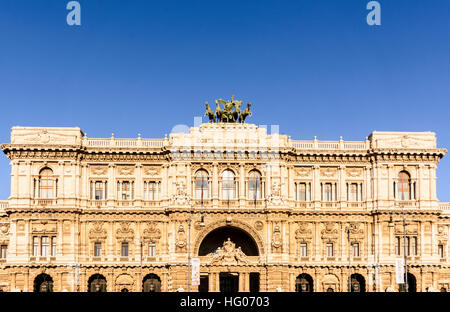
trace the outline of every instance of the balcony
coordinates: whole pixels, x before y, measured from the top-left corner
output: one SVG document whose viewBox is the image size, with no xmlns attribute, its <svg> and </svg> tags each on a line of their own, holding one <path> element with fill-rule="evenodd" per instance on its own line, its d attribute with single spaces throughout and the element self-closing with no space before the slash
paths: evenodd
<svg viewBox="0 0 450 312">
<path fill-rule="evenodd" d="M 219 200 L 219 208 L 225 209 L 230 208 L 239 208 L 239 200 L 235 199 L 232 199 L 228 200 Z"/>
<path fill-rule="evenodd" d="M 92 200 L 90 201 L 89 201 L 88 205 L 91 207 L 99 208 L 106 207 L 107 205 L 107 201 L 105 200 Z"/>
<path fill-rule="evenodd" d="M 48 206 L 52 206 L 57 204 L 57 199 L 35 199 L 34 201 L 34 205 L 45 207 Z"/>
<path fill-rule="evenodd" d="M 8 202 L 7 200 L 3 200 L 1 201 L 0 202 L 0 209 L 4 209 L 8 208 Z"/>
<path fill-rule="evenodd" d="M 396 201 L 395 206 L 401 208 L 417 208 L 418 206 L 418 202 L 413 200 L 410 200 L 406 201 Z"/>
</svg>

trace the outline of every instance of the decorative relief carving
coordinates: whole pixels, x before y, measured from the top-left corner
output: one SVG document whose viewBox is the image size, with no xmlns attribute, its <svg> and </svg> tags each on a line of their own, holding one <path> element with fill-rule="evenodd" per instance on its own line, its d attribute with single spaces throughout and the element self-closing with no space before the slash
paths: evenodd
<svg viewBox="0 0 450 312">
<path fill-rule="evenodd" d="M 418 235 L 418 225 L 416 224 L 406 224 L 405 229 L 406 227 L 406 235 Z M 397 223 L 395 226 L 395 234 L 403 234 L 404 232 L 404 228 L 402 223 Z"/>
<path fill-rule="evenodd" d="M 336 228 L 337 226 L 337 224 L 333 222 L 325 222 L 324 225 L 324 229 L 321 231 L 321 235 L 322 239 L 333 240 L 337 240 L 339 235 L 338 229 Z"/>
<path fill-rule="evenodd" d="M 308 240 L 312 239 L 312 231 L 310 228 L 310 224 L 305 222 L 302 222 L 298 223 L 298 229 L 296 230 L 295 235 L 296 240 Z"/>
<path fill-rule="evenodd" d="M 307 177 L 311 176 L 312 170 L 310 167 L 303 167 L 299 168 L 296 172 L 297 176 L 302 177 Z"/>
<path fill-rule="evenodd" d="M 131 227 L 130 228 L 131 224 L 130 222 L 122 222 L 120 223 L 120 227 L 116 232 L 116 239 L 120 241 L 131 242 L 133 241 L 134 237 L 134 231 Z"/>
<path fill-rule="evenodd" d="M 263 225 L 264 225 L 262 221 L 256 221 L 254 224 L 255 229 L 259 231 L 263 229 Z"/>
<path fill-rule="evenodd" d="M 93 223 L 93 228 L 89 231 L 89 235 L 88 235 L 91 240 L 102 241 L 106 240 L 107 238 L 107 234 L 106 230 L 102 228 L 104 222 L 100 221 L 98 221 Z"/>
<path fill-rule="evenodd" d="M 174 182 L 176 189 L 176 194 L 172 196 L 171 201 L 172 204 L 177 205 L 189 205 L 190 203 L 190 198 L 187 193 L 186 185 L 185 185 L 184 181 L 179 181 L 175 183 Z"/>
<path fill-rule="evenodd" d="M 320 171 L 320 175 L 323 177 L 329 178 L 333 178 L 336 177 L 337 173 L 337 169 L 336 168 L 332 168 L 328 167 L 329 168 L 321 168 Z"/>
<path fill-rule="evenodd" d="M 46 233 L 56 233 L 57 231 L 57 223 L 54 221 L 50 221 L 42 220 L 44 221 L 32 222 L 32 232 L 35 233 L 45 234 Z"/>
<path fill-rule="evenodd" d="M 285 202 L 283 197 L 281 195 L 281 186 L 279 182 L 275 180 L 275 181 L 272 182 L 272 186 L 271 193 L 268 197 L 268 200 L 269 204 L 276 206 L 284 205 Z"/>
<path fill-rule="evenodd" d="M 240 247 L 236 247 L 234 243 L 229 238 L 223 243 L 223 247 L 219 247 L 214 253 L 207 254 L 210 259 L 210 264 L 232 265 L 243 264 L 241 263 L 247 264 L 248 262 L 247 257 Z"/>
<path fill-rule="evenodd" d="M 9 223 L 1 223 L 0 226 L 0 235 L 1 235 L 5 236 L 9 234 L 9 229 L 10 227 Z"/>
<path fill-rule="evenodd" d="M 277 224 L 274 228 L 272 236 L 272 247 L 275 249 L 272 251 L 277 252 L 281 252 L 282 242 L 282 237 L 281 233 L 280 228 Z"/>
<path fill-rule="evenodd" d="M 95 166 L 91 167 L 91 173 L 94 175 L 105 175 L 107 174 L 108 168 L 105 166 Z"/>
<path fill-rule="evenodd" d="M 158 167 L 145 167 L 143 170 L 144 175 L 149 176 L 158 176 L 160 173 L 160 168 Z"/>
<path fill-rule="evenodd" d="M 149 222 L 147 223 L 147 227 L 143 232 L 142 237 L 150 242 L 155 242 L 160 239 L 161 235 L 161 233 L 160 229 L 157 228 L 156 222 Z"/>
<path fill-rule="evenodd" d="M 346 175 L 349 177 L 362 177 L 363 173 L 363 169 L 361 168 L 350 168 L 346 169 Z"/>
<path fill-rule="evenodd" d="M 364 239 L 364 230 L 362 229 L 362 225 L 361 225 L 358 223 L 350 223 L 350 237 L 352 240 L 356 240 L 361 241 Z"/>
<path fill-rule="evenodd" d="M 134 173 L 134 167 L 130 166 L 121 166 L 117 168 L 118 172 L 119 175 L 126 176 L 133 175 Z"/>
</svg>

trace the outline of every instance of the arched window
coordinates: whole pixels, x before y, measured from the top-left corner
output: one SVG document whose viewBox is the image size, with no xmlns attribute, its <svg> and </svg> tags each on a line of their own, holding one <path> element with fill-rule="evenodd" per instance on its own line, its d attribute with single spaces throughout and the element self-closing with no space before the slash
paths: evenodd
<svg viewBox="0 0 450 312">
<path fill-rule="evenodd" d="M 43 273 L 42 273 L 35 278 L 34 283 L 34 291 L 37 292 L 53 292 L 53 280 L 51 276 L 47 274 Z"/>
<path fill-rule="evenodd" d="M 49 168 L 45 168 L 40 171 L 39 176 L 39 198 L 46 199 L 51 199 L 56 197 L 56 181 L 54 177 L 53 176 L 53 171 Z"/>
<path fill-rule="evenodd" d="M 411 189 L 411 181 L 409 173 L 405 171 L 401 171 L 398 176 L 398 192 L 399 200 L 409 200 L 413 199 Z"/>
<path fill-rule="evenodd" d="M 350 279 L 351 281 L 351 292 L 365 292 L 365 280 L 363 276 L 359 274 L 352 274 Z"/>
<path fill-rule="evenodd" d="M 253 170 L 249 172 L 248 187 L 248 192 L 249 200 L 260 200 L 262 197 L 262 178 L 260 173 L 257 170 Z"/>
<path fill-rule="evenodd" d="M 208 174 L 206 170 L 201 169 L 196 172 L 195 177 L 195 193 L 196 199 L 201 199 L 199 200 L 207 199 L 209 198 L 208 185 Z"/>
<path fill-rule="evenodd" d="M 295 286 L 296 292 L 312 292 L 313 290 L 313 280 L 311 276 L 307 274 L 303 273 L 304 274 L 300 274 L 296 279 L 296 284 Z"/>
<path fill-rule="evenodd" d="M 235 199 L 236 189 L 235 175 L 234 175 L 233 171 L 227 169 L 223 171 L 221 176 L 222 180 L 221 182 L 222 184 L 221 188 L 222 194 L 222 199 L 226 200 Z"/>
<path fill-rule="evenodd" d="M 146 275 L 143 281 L 143 292 L 160 292 L 161 290 L 161 281 L 159 277 L 155 274 L 149 274 L 147 275 Z"/>
<path fill-rule="evenodd" d="M 107 284 L 106 279 L 103 275 L 99 274 L 95 274 L 89 278 L 88 283 L 88 291 L 91 292 L 106 292 L 107 288 Z"/>
</svg>

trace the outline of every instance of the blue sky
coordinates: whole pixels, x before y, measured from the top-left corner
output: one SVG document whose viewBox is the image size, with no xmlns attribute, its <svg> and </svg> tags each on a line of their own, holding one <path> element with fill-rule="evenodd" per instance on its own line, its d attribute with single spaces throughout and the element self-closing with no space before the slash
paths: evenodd
<svg viewBox="0 0 450 312">
<path fill-rule="evenodd" d="M 91 137 L 109 137 L 113 131 L 116 137 L 162 137 L 177 124 L 193 125 L 193 118 L 204 114 L 204 102 L 236 95 L 236 99 L 253 102 L 253 117 L 248 121 L 258 124 L 279 124 L 281 132 L 298 139 L 338 140 L 340 135 L 346 140 L 362 140 L 373 131 L 433 131 L 437 133 L 439 147 L 450 148 L 449 114 L 450 84 L 450 0 L 381 0 L 381 26 L 368 26 L 366 20 L 368 0 L 294 1 L 148 1 L 80 0 L 82 14 L 80 27 L 66 25 L 66 0 L 0 0 L 0 142 L 9 142 L 11 126 L 79 126 Z M 438 198 L 443 201 L 450 201 L 450 159 L 447 155 L 438 166 Z M 0 198 L 5 199 L 9 196 L 10 162 L 3 153 L 0 157 Z"/>
</svg>

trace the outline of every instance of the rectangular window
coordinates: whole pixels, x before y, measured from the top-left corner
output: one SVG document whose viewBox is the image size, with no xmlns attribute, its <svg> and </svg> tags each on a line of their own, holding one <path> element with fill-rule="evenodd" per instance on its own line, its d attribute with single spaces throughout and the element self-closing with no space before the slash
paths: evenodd
<svg viewBox="0 0 450 312">
<path fill-rule="evenodd" d="M 405 246 L 406 250 L 406 255 L 409 256 L 411 255 L 410 250 L 411 252 L 410 247 L 410 237 L 405 237 L 405 239 L 406 243 L 405 241 L 406 247 Z"/>
<path fill-rule="evenodd" d="M 441 244 L 439 244 L 438 247 L 438 252 L 439 258 L 444 258 L 444 246 Z"/>
<path fill-rule="evenodd" d="M 326 183 L 325 186 L 325 201 L 332 201 L 332 184 L 330 183 Z"/>
<path fill-rule="evenodd" d="M 402 254 L 401 249 L 401 237 L 397 236 L 396 235 L 395 241 L 395 245 L 396 255 L 400 256 Z"/>
<path fill-rule="evenodd" d="M 34 236 L 33 239 L 33 248 L 32 255 L 35 256 L 39 256 L 39 238 L 36 236 Z"/>
<path fill-rule="evenodd" d="M 359 243 L 354 242 L 352 245 L 352 253 L 353 257 L 359 257 L 360 255 Z"/>
<path fill-rule="evenodd" d="M 306 183 L 300 183 L 299 186 L 299 201 L 306 201 L 306 196 L 307 190 Z"/>
<path fill-rule="evenodd" d="M 41 239 L 41 256 L 43 257 L 47 257 L 49 254 L 49 237 L 47 236 L 43 236 Z"/>
<path fill-rule="evenodd" d="M 418 254 L 418 250 L 417 245 L 418 247 L 417 241 L 417 237 L 415 236 L 410 239 L 412 239 L 411 242 L 411 253 L 412 255 L 417 256 Z"/>
<path fill-rule="evenodd" d="M 94 256 L 97 257 L 101 257 L 101 248 L 102 250 L 101 245 L 103 245 L 99 242 L 96 242 L 94 245 Z"/>
<path fill-rule="evenodd" d="M 326 246 L 327 257 L 333 257 L 333 243 L 327 243 Z"/>
<path fill-rule="evenodd" d="M 158 182 L 152 181 L 150 182 L 144 182 L 144 198 L 147 200 L 158 200 L 158 189 L 159 185 Z"/>
<path fill-rule="evenodd" d="M 149 249 L 148 256 L 151 257 L 155 257 L 156 253 L 156 247 L 155 243 L 149 243 Z"/>
<path fill-rule="evenodd" d="M 122 182 L 122 200 L 130 200 L 131 198 L 131 187 L 130 183 L 131 182 L 126 181 Z"/>
<path fill-rule="evenodd" d="M 57 241 L 56 240 L 56 236 L 53 236 L 51 239 L 51 256 L 54 256 L 52 257 L 56 256 L 56 245 Z"/>
<path fill-rule="evenodd" d="M 127 242 L 123 242 L 122 244 L 121 255 L 123 257 L 128 257 L 128 244 Z"/>
<path fill-rule="evenodd" d="M 307 243 L 300 243 L 300 256 L 302 257 L 306 257 L 308 256 L 307 251 Z"/>
<path fill-rule="evenodd" d="M 351 183 L 349 186 L 349 201 L 354 201 L 354 202 L 358 200 L 358 198 L 357 194 L 358 188 L 356 183 Z"/>
<path fill-rule="evenodd" d="M 95 184 L 95 200 L 101 200 L 105 199 L 104 194 L 104 185 L 105 185 L 103 181 L 96 181 Z"/>
<path fill-rule="evenodd" d="M 6 259 L 7 255 L 7 245 L 1 245 L 0 250 L 0 259 Z"/>
</svg>

